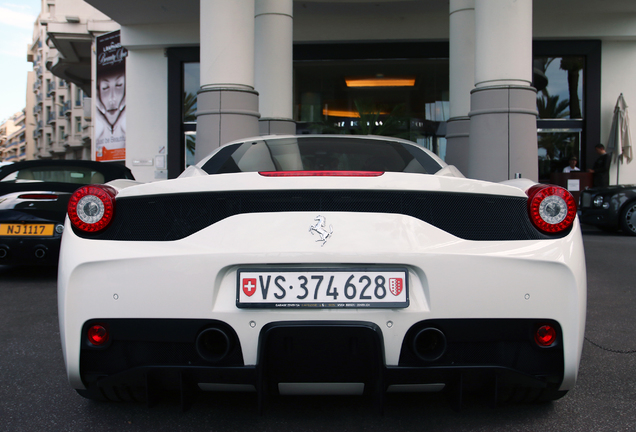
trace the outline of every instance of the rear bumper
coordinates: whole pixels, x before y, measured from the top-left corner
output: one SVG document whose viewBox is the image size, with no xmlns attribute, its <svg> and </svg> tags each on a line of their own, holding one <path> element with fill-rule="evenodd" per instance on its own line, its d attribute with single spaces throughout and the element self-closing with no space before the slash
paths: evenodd
<svg viewBox="0 0 636 432">
<path fill-rule="evenodd" d="M 84 340 L 81 355 L 82 380 L 88 391 L 107 399 L 125 400 L 134 394 L 142 394 L 149 402 L 164 389 L 190 393 L 200 390 L 257 391 L 260 398 L 275 394 L 323 393 L 382 395 L 386 392 L 433 391 L 443 390 L 449 392 L 485 391 L 497 397 L 497 392 L 518 386 L 557 391 L 563 379 L 563 355 L 562 332 L 558 324 L 549 320 L 514 319 L 462 320 L 425 320 L 414 325 L 407 333 L 402 342 L 399 365 L 386 366 L 382 332 L 376 324 L 365 322 L 285 322 L 272 323 L 261 330 L 259 338 L 259 359 L 256 365 L 245 365 L 241 353 L 240 342 L 235 331 L 225 323 L 211 320 L 166 320 L 113 319 L 86 322 L 83 331 L 96 322 L 107 326 L 112 336 L 105 347 L 94 347 Z M 424 328 L 437 328 L 445 335 L 445 345 L 436 358 L 422 358 L 414 347 L 414 336 Z M 228 346 L 223 355 L 211 359 L 204 354 L 198 335 L 210 328 L 219 329 L 228 335 Z M 532 340 L 535 327 L 547 322 L 558 327 L 559 338 L 550 348 L 540 348 Z"/>
<path fill-rule="evenodd" d="M 159 242 L 88 240 L 77 237 L 67 224 L 58 273 L 58 300 L 61 338 L 69 381 L 76 390 L 136 370 L 214 370 L 220 365 L 203 363 L 192 348 L 154 351 L 154 340 L 143 337 L 134 340 L 149 342 L 137 350 L 131 342 L 123 346 L 106 364 L 115 365 L 135 352 L 134 358 L 155 352 L 149 360 L 123 364 L 113 369 L 87 368 L 87 359 L 101 355 L 99 349 L 92 354 L 85 350 L 83 339 L 85 323 L 102 320 L 117 327 L 119 320 L 154 320 L 210 323 L 219 321 L 236 332 L 236 348 L 241 360 L 222 367 L 263 369 L 263 351 L 292 370 L 303 362 L 285 363 L 276 350 L 263 349 L 264 332 L 272 327 L 282 335 L 280 323 L 363 323 L 376 329 L 373 334 L 379 346 L 372 349 L 374 377 L 380 377 L 386 386 L 406 384 L 390 377 L 403 376 L 410 367 L 429 377 L 430 371 L 449 370 L 443 381 L 418 383 L 450 385 L 457 370 L 512 370 L 513 374 L 556 385 L 563 391 L 571 389 L 576 381 L 585 325 L 586 287 L 583 247 L 577 220 L 571 233 L 561 239 L 528 241 L 471 241 L 459 239 L 423 222 L 403 215 L 324 213 L 336 234 L 323 247 L 307 229 L 316 214 L 299 212 L 282 217 L 275 213 L 233 216 L 182 240 Z M 355 268 L 361 265 L 406 268 L 408 273 L 409 306 L 405 308 L 368 309 L 237 309 L 237 270 L 247 268 Z M 478 322 L 506 320 L 506 328 L 513 318 L 530 322 L 546 320 L 558 324 L 562 337 L 559 360 L 547 360 L 561 369 L 534 370 L 512 360 L 534 359 L 525 352 L 533 353 L 527 338 L 525 348 L 497 339 L 485 351 L 478 341 L 448 347 L 468 356 L 422 363 L 406 355 L 405 341 L 420 323 L 443 323 L 445 335 L 454 331 L 446 328 L 447 322 L 470 322 L 459 333 L 467 333 Z M 162 352 L 191 353 L 190 357 L 171 363 L 156 363 Z M 337 377 L 311 377 L 312 368 L 302 380 L 324 382 Z M 190 346 L 201 328 L 190 330 Z M 298 378 L 284 376 L 266 381 L 277 382 Z M 501 352 L 501 358 L 488 357 L 489 352 Z M 309 359 L 318 356 L 309 345 Z M 328 332 L 332 342 L 339 331 Z M 303 340 L 291 334 L 290 340 Z M 259 380 L 250 384 L 258 388 Z"/>
<path fill-rule="evenodd" d="M 35 265 L 56 266 L 58 262 L 61 239 L 61 234 L 54 237 L 41 238 L 33 237 L 0 237 L 0 265 Z"/>
</svg>

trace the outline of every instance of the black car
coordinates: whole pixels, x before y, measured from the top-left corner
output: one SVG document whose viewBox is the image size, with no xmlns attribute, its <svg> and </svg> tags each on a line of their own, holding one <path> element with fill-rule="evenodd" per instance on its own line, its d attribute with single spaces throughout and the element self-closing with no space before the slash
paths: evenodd
<svg viewBox="0 0 636 432">
<path fill-rule="evenodd" d="M 60 243 L 69 199 L 73 192 L 84 185 L 105 183 L 117 179 L 134 179 L 130 170 L 122 164 L 72 160 L 35 160 L 14 163 L 0 167 L 0 265 L 57 265 Z"/>
<path fill-rule="evenodd" d="M 636 236 L 636 185 L 618 185 L 606 187 L 587 189 L 580 194 L 580 219 L 582 223 L 596 226 L 602 229 L 611 231 L 620 229 L 624 234 L 629 235 Z"/>
</svg>

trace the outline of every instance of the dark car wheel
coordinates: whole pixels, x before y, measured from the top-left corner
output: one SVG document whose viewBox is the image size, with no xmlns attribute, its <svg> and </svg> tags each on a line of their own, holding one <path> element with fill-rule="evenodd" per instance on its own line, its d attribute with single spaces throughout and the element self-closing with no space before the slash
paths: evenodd
<svg viewBox="0 0 636 432">
<path fill-rule="evenodd" d="M 621 214 L 621 218 L 620 223 L 621 223 L 621 227 L 624 233 L 629 235 L 636 236 L 636 201 L 628 204 Z"/>
</svg>

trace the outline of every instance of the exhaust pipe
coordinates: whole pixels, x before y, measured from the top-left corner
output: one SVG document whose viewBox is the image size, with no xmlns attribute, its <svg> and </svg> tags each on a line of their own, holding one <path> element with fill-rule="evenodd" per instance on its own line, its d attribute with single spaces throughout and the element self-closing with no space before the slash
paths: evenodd
<svg viewBox="0 0 636 432">
<path fill-rule="evenodd" d="M 413 350 L 420 359 L 426 361 L 434 361 L 442 357 L 446 351 L 447 346 L 446 337 L 442 331 L 433 327 L 429 327 L 421 330 L 414 336 L 412 343 Z"/>
<path fill-rule="evenodd" d="M 0 259 L 3 259 L 7 257 L 9 253 L 9 247 L 5 245 L 0 245 Z"/>
<path fill-rule="evenodd" d="M 231 345 L 230 338 L 223 330 L 216 328 L 207 328 L 199 333 L 196 340 L 196 350 L 200 357 L 209 362 L 219 362 L 229 354 Z"/>
<path fill-rule="evenodd" d="M 42 259 L 46 257 L 48 250 L 48 248 L 42 245 L 37 245 L 35 248 L 34 253 L 36 258 L 38 259 Z"/>
</svg>

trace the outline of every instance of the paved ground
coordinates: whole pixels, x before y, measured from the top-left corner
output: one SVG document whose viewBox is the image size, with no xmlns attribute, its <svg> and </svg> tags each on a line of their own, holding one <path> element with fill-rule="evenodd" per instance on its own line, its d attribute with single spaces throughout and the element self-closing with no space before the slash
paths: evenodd
<svg viewBox="0 0 636 432">
<path fill-rule="evenodd" d="M 218 396 L 210 395 L 200 398 L 189 411 L 182 413 L 176 401 L 168 400 L 150 409 L 143 405 L 94 403 L 78 396 L 66 382 L 57 321 L 55 272 L 35 269 L 13 269 L 0 266 L 0 431 L 343 431 L 632 431 L 636 430 L 636 311 L 636 238 L 604 233 L 587 227 L 584 232 L 589 287 L 587 332 L 577 387 L 564 398 L 554 403 L 542 405 L 514 405 L 491 409 L 484 401 L 470 400 L 459 414 L 438 396 L 404 395 L 389 397 L 384 416 L 374 411 L 371 404 L 358 398 L 315 397 L 309 398 L 282 398 L 271 400 L 263 417 L 256 414 L 256 396 L 242 394 Z"/>
</svg>

